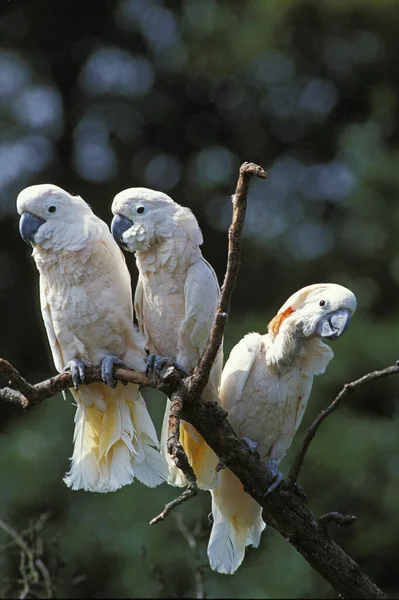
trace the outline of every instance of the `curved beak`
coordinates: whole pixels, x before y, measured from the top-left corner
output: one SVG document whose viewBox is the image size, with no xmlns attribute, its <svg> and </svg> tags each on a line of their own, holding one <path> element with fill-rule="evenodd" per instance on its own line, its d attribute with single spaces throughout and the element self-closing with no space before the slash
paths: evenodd
<svg viewBox="0 0 399 600">
<path fill-rule="evenodd" d="M 316 328 L 317 333 L 322 337 L 330 340 L 334 340 L 340 337 L 344 333 L 348 326 L 351 316 L 350 310 L 345 309 L 340 309 L 325 315 L 319 322 Z"/>
<path fill-rule="evenodd" d="M 34 244 L 34 237 L 41 225 L 43 225 L 46 221 L 43 219 L 32 214 L 28 212 L 24 212 L 21 216 L 19 223 L 19 231 L 22 238 L 26 243 L 30 244 Z"/>
<path fill-rule="evenodd" d="M 119 246 L 124 247 L 124 244 L 122 240 L 122 237 L 125 232 L 132 227 L 133 223 L 130 219 L 118 214 L 114 216 L 114 217 L 111 223 L 111 232 L 115 240 Z"/>
</svg>

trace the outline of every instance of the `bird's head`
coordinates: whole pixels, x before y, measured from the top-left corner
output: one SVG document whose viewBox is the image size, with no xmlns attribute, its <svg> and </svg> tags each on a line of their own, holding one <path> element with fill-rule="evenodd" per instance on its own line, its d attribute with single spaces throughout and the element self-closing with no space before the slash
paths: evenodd
<svg viewBox="0 0 399 600">
<path fill-rule="evenodd" d="M 301 289 L 288 299 L 268 325 L 268 332 L 274 337 L 281 333 L 290 333 L 306 338 L 317 337 L 329 340 L 334 340 L 340 337 L 345 331 L 356 308 L 356 297 L 350 290 L 337 284 L 327 283 L 329 284 L 314 284 Z"/>
<path fill-rule="evenodd" d="M 73 196 L 61 188 L 52 184 L 41 184 L 27 187 L 21 191 L 17 198 L 17 210 L 20 215 L 19 229 L 22 239 L 33 246 L 39 245 L 43 249 L 56 251 L 67 249 L 73 250 L 77 249 L 76 245 L 82 242 L 82 238 L 86 239 L 92 225 L 87 217 L 93 216 L 91 209 L 79 196 Z"/>
<path fill-rule="evenodd" d="M 197 222 L 191 210 L 176 203 L 165 193 L 145 188 L 128 188 L 115 196 L 111 209 L 114 216 L 111 225 L 111 231 L 117 243 L 123 248 L 131 252 L 144 251 L 163 243 L 167 239 L 180 234 L 184 230 L 198 245 L 202 243 L 202 236 Z"/>
</svg>

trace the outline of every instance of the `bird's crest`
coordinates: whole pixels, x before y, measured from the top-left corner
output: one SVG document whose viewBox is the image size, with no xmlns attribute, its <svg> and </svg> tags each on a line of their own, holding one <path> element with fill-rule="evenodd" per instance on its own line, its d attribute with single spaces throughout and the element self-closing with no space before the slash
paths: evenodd
<svg viewBox="0 0 399 600">
<path fill-rule="evenodd" d="M 294 312 L 294 310 L 290 305 L 288 308 L 283 311 L 278 313 L 270 322 L 268 325 L 268 331 L 274 335 L 277 335 L 283 322 L 288 316 Z"/>
</svg>

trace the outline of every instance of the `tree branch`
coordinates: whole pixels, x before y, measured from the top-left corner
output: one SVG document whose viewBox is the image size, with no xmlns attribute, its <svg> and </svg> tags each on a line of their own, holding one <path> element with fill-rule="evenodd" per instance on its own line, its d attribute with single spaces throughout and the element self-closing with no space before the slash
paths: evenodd
<svg viewBox="0 0 399 600">
<path fill-rule="evenodd" d="M 206 347 L 195 368 L 188 385 L 188 391 L 194 395 L 200 396 L 208 382 L 210 371 L 222 342 L 230 308 L 231 297 L 236 281 L 241 261 L 241 245 L 243 228 L 245 219 L 249 181 L 252 175 L 262 178 L 267 178 L 266 172 L 259 166 L 253 163 L 244 162 L 241 166 L 235 193 L 232 198 L 233 206 L 232 222 L 228 234 L 228 254 L 226 271 L 221 290 L 221 294 L 214 321 Z"/>
<path fill-rule="evenodd" d="M 10 363 L 0 357 L 0 374 L 6 375 L 10 380 L 9 385 L 13 387 L 4 387 L 0 389 L 0 400 L 17 404 L 26 410 L 59 393 L 73 387 L 72 377 L 69 372 L 62 373 L 45 380 L 34 385 L 28 383 Z M 115 379 L 144 386 L 150 385 L 163 390 L 166 383 L 158 384 L 149 381 L 148 377 L 143 373 L 123 367 L 114 367 L 114 374 Z M 85 370 L 85 380 L 87 384 L 101 381 L 101 367 L 92 367 Z M 180 380 L 180 375 L 176 372 L 176 380 Z"/>
<path fill-rule="evenodd" d="M 399 367 L 397 364 L 384 369 L 371 372 L 353 382 L 345 384 L 343 388 L 337 396 L 326 409 L 321 412 L 309 428 L 291 467 L 290 472 L 287 478 L 288 483 L 293 484 L 298 480 L 299 474 L 309 447 L 319 428 L 322 423 L 332 412 L 338 408 L 344 397 L 357 388 L 373 380 L 399 373 Z"/>
<path fill-rule="evenodd" d="M 35 590 L 38 587 L 43 587 L 47 598 L 53 598 L 53 583 L 48 569 L 44 562 L 40 557 L 41 553 L 37 548 L 30 547 L 25 540 L 22 534 L 18 532 L 4 521 L 0 518 L 0 528 L 11 537 L 15 545 L 19 547 L 20 551 L 20 558 L 19 569 L 21 576 L 21 582 L 23 587 L 19 594 L 18 598 L 39 597 Z M 22 385 L 30 385 L 22 378 L 15 378 Z"/>
<path fill-rule="evenodd" d="M 344 515 L 336 511 L 335 511 L 324 514 L 318 520 L 319 524 L 325 527 L 329 524 L 334 523 L 338 525 L 338 526 L 342 526 L 347 527 L 353 524 L 357 521 L 357 517 L 354 515 Z"/>
</svg>

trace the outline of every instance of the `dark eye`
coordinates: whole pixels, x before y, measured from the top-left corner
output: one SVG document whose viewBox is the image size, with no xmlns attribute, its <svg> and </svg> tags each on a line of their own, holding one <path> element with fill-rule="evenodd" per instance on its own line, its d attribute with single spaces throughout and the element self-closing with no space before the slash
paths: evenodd
<svg viewBox="0 0 399 600">
<path fill-rule="evenodd" d="M 48 207 L 48 212 L 51 213 L 55 213 L 56 211 L 56 206 L 52 205 Z"/>
<path fill-rule="evenodd" d="M 319 302 L 319 306 L 323 307 L 323 305 L 324 307 L 326 303 L 325 300 L 320 300 Z"/>
<path fill-rule="evenodd" d="M 140 214 L 144 213 L 145 208 L 143 206 L 138 206 L 140 207 L 137 207 L 136 211 L 139 215 Z"/>
</svg>

